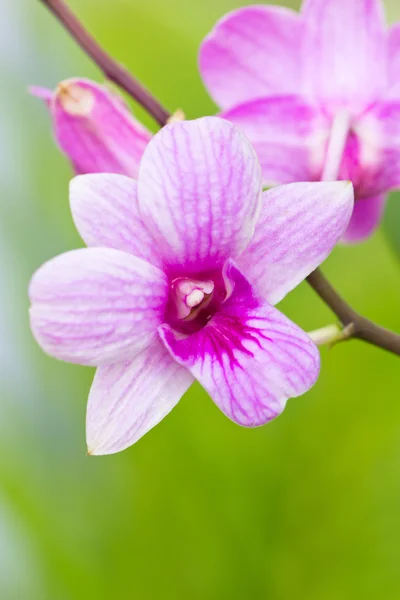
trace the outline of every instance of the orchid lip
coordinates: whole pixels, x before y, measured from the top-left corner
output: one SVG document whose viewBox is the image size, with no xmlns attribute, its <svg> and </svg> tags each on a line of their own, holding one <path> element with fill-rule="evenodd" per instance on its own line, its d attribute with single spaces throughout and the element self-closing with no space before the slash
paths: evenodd
<svg viewBox="0 0 400 600">
<path fill-rule="evenodd" d="M 226 285 L 221 273 L 214 273 L 211 277 L 207 274 L 194 277 L 177 277 L 172 279 L 170 283 L 170 292 L 166 310 L 165 321 L 178 331 L 189 334 L 199 330 L 204 327 L 213 315 L 219 308 L 226 297 Z"/>
</svg>

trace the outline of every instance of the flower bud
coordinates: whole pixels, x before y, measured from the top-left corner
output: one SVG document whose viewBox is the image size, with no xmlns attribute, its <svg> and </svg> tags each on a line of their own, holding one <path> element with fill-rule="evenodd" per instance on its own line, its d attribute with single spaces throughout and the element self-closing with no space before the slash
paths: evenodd
<svg viewBox="0 0 400 600">
<path fill-rule="evenodd" d="M 71 161 L 76 174 L 103 172 L 123 174 L 137 178 L 139 165 L 144 150 L 151 138 L 150 132 L 134 119 L 122 99 L 103 86 L 89 80 L 76 78 L 62 81 L 53 92 L 39 87 L 32 87 L 29 92 L 45 101 L 50 111 L 55 137 L 58 145 Z"/>
</svg>

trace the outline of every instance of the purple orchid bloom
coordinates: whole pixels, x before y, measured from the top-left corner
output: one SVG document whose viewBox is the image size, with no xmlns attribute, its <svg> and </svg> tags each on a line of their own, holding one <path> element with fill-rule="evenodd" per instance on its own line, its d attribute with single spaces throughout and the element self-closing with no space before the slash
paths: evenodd
<svg viewBox="0 0 400 600">
<path fill-rule="evenodd" d="M 202 44 L 199 60 L 202 77 L 212 97 L 223 110 L 222 116 L 230 120 L 241 128 L 253 144 L 260 160 L 265 184 L 287 183 L 295 181 L 350 179 L 354 184 L 356 201 L 353 216 L 344 238 L 347 242 L 361 241 L 370 235 L 379 223 L 384 208 L 386 191 L 400 187 L 400 24 L 387 31 L 381 0 L 304 0 L 300 14 L 285 8 L 269 6 L 253 6 L 233 11 L 220 20 Z"/>
<path fill-rule="evenodd" d="M 213 116 L 197 120 L 167 125 L 149 142 L 140 165 L 138 181 L 116 174 L 81 175 L 72 180 L 70 188 L 71 209 L 78 231 L 89 248 L 70 251 L 48 262 L 37 271 L 30 284 L 31 326 L 37 341 L 46 352 L 62 360 L 98 367 L 89 397 L 87 417 L 87 440 L 90 454 L 108 454 L 127 448 L 153 427 L 173 408 L 196 377 L 219 407 L 234 422 L 249 427 L 264 424 L 282 412 L 287 399 L 304 393 L 315 383 L 319 372 L 319 352 L 308 335 L 273 307 L 326 258 L 347 227 L 353 208 L 353 188 L 349 182 L 287 184 L 262 193 L 261 169 L 254 150 L 244 135 L 229 122 Z"/>
<path fill-rule="evenodd" d="M 151 138 L 151 133 L 135 120 L 121 98 L 103 86 L 89 80 L 75 78 L 61 82 L 54 91 L 35 86 L 30 88 L 30 92 L 44 101 L 49 108 L 56 140 L 61 150 L 71 161 L 76 174 L 111 172 L 137 177 L 140 161 L 146 146 Z"/>
</svg>

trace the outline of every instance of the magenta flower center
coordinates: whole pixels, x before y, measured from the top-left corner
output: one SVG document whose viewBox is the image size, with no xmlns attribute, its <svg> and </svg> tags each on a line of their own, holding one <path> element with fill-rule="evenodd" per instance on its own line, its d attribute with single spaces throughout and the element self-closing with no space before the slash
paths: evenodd
<svg viewBox="0 0 400 600">
<path fill-rule="evenodd" d="M 216 276 L 210 277 L 198 276 L 200 277 L 178 277 L 171 280 L 169 298 L 166 311 L 165 320 L 169 324 L 176 330 L 182 333 L 188 334 L 196 332 L 206 325 L 209 320 L 218 309 L 226 294 L 225 286 L 221 273 Z"/>
</svg>

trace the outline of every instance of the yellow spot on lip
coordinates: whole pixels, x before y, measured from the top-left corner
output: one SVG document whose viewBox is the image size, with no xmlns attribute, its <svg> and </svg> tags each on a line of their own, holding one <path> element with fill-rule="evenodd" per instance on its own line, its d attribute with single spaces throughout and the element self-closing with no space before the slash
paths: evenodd
<svg viewBox="0 0 400 600">
<path fill-rule="evenodd" d="M 56 89 L 56 95 L 58 98 L 62 107 L 68 114 L 78 116 L 88 116 L 92 111 L 95 101 L 94 96 L 90 90 L 81 87 L 76 84 L 67 82 L 61 82 Z"/>
</svg>

